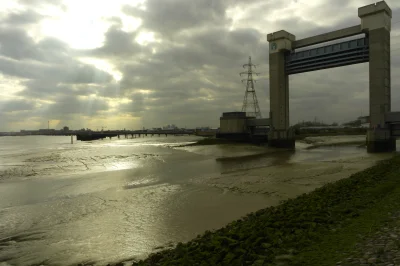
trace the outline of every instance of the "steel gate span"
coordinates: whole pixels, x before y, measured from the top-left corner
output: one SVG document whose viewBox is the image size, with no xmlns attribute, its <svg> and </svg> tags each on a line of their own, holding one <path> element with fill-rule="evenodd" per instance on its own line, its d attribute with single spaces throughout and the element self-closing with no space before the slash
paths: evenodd
<svg viewBox="0 0 400 266">
<path fill-rule="evenodd" d="M 294 52 L 288 52 L 285 56 L 285 67 L 287 75 L 313 71 L 349 65 L 361 63 L 369 62 L 369 43 L 368 36 L 356 39 L 342 42 L 306 50 Z"/>
</svg>

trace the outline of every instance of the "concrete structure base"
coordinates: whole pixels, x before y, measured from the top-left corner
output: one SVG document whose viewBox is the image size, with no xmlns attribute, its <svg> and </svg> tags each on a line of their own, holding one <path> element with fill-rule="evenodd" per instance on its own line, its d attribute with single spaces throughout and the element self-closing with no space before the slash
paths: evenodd
<svg viewBox="0 0 400 266">
<path fill-rule="evenodd" d="M 367 151 L 370 153 L 376 153 L 391 152 L 396 151 L 396 140 L 395 138 L 392 138 L 385 140 L 367 141 Z"/>
<path fill-rule="evenodd" d="M 371 129 L 367 131 L 367 142 L 366 140 L 367 147 L 367 151 L 370 153 L 391 152 L 396 150 L 396 138 L 392 136 L 391 137 L 391 133 L 389 129 Z"/>
<path fill-rule="evenodd" d="M 295 149 L 295 139 L 271 139 L 269 140 L 268 141 L 268 145 L 269 147 L 278 148 Z"/>
</svg>

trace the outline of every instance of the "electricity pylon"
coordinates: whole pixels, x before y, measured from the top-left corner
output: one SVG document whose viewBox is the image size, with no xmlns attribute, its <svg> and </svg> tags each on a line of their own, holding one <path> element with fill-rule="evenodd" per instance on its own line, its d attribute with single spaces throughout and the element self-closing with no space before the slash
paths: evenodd
<svg viewBox="0 0 400 266">
<path fill-rule="evenodd" d="M 255 81 L 257 80 L 253 80 L 253 74 L 255 75 L 259 75 L 259 73 L 253 72 L 253 67 L 256 68 L 256 66 L 255 65 L 251 63 L 251 57 L 249 57 L 249 60 L 248 64 L 244 64 L 243 67 L 244 68 L 248 67 L 246 72 L 241 72 L 240 75 L 247 74 L 247 79 L 243 79 L 242 82 L 246 81 L 246 89 L 244 99 L 243 101 L 242 112 L 246 112 L 246 115 L 258 118 L 261 118 L 261 112 L 259 107 L 257 98 L 254 86 Z M 251 94 L 250 96 L 249 98 L 249 94 Z"/>
</svg>

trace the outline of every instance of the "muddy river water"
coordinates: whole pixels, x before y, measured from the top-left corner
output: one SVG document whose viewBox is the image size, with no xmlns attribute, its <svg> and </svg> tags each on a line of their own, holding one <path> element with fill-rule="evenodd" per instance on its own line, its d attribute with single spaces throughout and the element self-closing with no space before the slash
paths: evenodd
<svg viewBox="0 0 400 266">
<path fill-rule="evenodd" d="M 158 247 L 181 241 L 187 241 L 206 230 L 216 229 L 250 212 L 276 204 L 283 200 L 312 190 L 326 183 L 341 179 L 370 166 L 389 155 L 367 154 L 365 149 L 355 146 L 323 147 L 307 150 L 308 144 L 297 143 L 295 152 L 274 151 L 264 147 L 223 145 L 178 147 L 184 144 L 196 141 L 198 137 L 154 137 L 131 139 L 117 139 L 70 143 L 70 137 L 27 136 L 23 137 L 0 137 L 0 265 L 29 265 L 37 263 L 48 265 L 67 265 L 90 262 L 100 265 L 118 261 L 144 257 Z M 364 137 L 318 138 L 313 141 L 325 144 L 358 140 L 363 140 Z"/>
</svg>

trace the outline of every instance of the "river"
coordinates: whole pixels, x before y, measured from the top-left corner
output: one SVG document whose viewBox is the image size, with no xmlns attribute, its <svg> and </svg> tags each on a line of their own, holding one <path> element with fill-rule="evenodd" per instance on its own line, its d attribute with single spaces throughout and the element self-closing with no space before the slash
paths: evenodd
<svg viewBox="0 0 400 266">
<path fill-rule="evenodd" d="M 386 155 L 368 155 L 364 149 L 355 147 L 322 147 L 310 150 L 304 149 L 307 145 L 298 142 L 296 152 L 281 152 L 267 153 L 268 148 L 245 145 L 224 145 L 177 147 L 200 139 L 194 136 L 154 137 L 127 139 L 117 139 L 70 143 L 70 137 L 25 136 L 21 137 L 0 137 L 0 265 L 69 265 L 79 263 L 92 263 L 98 265 L 125 260 L 142 258 L 159 247 L 182 241 L 187 241 L 206 230 L 216 229 L 250 212 L 276 204 L 285 199 L 313 189 L 324 184 L 347 176 L 371 165 L 378 160 L 386 158 Z"/>
</svg>

